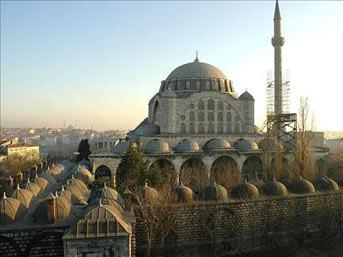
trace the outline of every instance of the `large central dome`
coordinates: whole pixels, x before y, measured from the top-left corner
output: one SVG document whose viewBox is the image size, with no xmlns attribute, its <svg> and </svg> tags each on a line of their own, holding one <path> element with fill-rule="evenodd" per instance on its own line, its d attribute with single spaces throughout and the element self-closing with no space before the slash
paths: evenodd
<svg viewBox="0 0 343 257">
<path fill-rule="evenodd" d="M 227 79 L 223 72 L 221 70 L 214 66 L 203 62 L 199 62 L 197 58 L 194 62 L 188 63 L 180 66 L 173 70 L 169 75 L 166 80 L 192 79 L 222 79 L 226 80 Z"/>
</svg>

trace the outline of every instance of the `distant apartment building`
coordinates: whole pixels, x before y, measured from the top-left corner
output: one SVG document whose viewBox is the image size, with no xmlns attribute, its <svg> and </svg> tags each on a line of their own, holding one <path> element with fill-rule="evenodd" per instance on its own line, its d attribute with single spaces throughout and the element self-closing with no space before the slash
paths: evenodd
<svg viewBox="0 0 343 257">
<path fill-rule="evenodd" d="M 28 143 L 9 142 L 11 143 L 6 143 L 1 145 L 0 151 L 3 156 L 9 157 L 14 156 L 16 155 L 29 157 L 33 159 L 41 157 L 40 156 L 39 145 L 26 144 Z"/>
</svg>

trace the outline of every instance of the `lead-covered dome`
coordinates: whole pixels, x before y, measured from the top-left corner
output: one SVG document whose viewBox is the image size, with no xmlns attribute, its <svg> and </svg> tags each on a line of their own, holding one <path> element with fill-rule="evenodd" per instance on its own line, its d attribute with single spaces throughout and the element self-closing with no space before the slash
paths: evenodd
<svg viewBox="0 0 343 257">
<path fill-rule="evenodd" d="M 200 150 L 199 143 L 194 140 L 187 139 L 183 139 L 175 148 L 175 152 L 180 153 L 186 153 L 199 152 Z"/>
<path fill-rule="evenodd" d="M 205 143 L 204 150 L 209 152 L 212 151 L 224 151 L 230 149 L 231 147 L 230 143 L 226 140 L 221 138 L 215 138 L 210 140 Z"/>
<path fill-rule="evenodd" d="M 237 186 L 231 191 L 230 195 L 232 198 L 239 199 L 251 199 L 258 198 L 259 196 L 259 191 L 257 187 L 252 184 L 245 181 L 245 182 Z"/>
<path fill-rule="evenodd" d="M 227 78 L 221 70 L 213 65 L 198 61 L 198 59 L 197 58 L 194 62 L 188 63 L 185 64 L 178 67 L 172 71 L 169 75 L 166 80 L 188 79 L 214 79 L 212 78 L 220 79 L 224 79 L 226 80 Z"/>
<path fill-rule="evenodd" d="M 268 182 L 265 186 L 262 187 L 262 192 L 264 195 L 275 196 L 284 196 L 288 195 L 288 191 L 285 185 L 284 185 L 280 182 L 278 182 L 274 177 L 273 181 Z"/>
<path fill-rule="evenodd" d="M 324 177 L 320 177 L 315 180 L 314 183 L 315 188 L 320 191 L 334 191 L 339 190 L 339 186 L 338 185 L 335 181 L 331 179 L 326 176 L 322 176 Z"/>
<path fill-rule="evenodd" d="M 288 188 L 292 193 L 299 194 L 313 193 L 315 192 L 315 188 L 311 182 L 301 177 L 300 178 L 291 182 Z"/>
<path fill-rule="evenodd" d="M 202 192 L 202 197 L 205 201 L 206 200 L 224 201 L 228 200 L 228 194 L 226 189 L 222 186 L 214 182 L 213 183 L 206 187 Z"/>
<path fill-rule="evenodd" d="M 146 146 L 144 150 L 145 153 L 148 154 L 155 154 L 170 153 L 171 151 L 169 144 L 166 141 L 158 139 L 152 139 Z"/>
<path fill-rule="evenodd" d="M 0 225 L 6 225 L 15 221 L 23 217 L 23 208 L 19 200 L 11 197 L 6 197 L 6 194 L 4 193 L 3 197 L 0 201 Z"/>
<path fill-rule="evenodd" d="M 19 184 L 17 184 L 17 188 L 12 195 L 12 198 L 14 198 L 20 201 L 21 204 L 26 208 L 28 208 L 30 206 L 33 196 L 33 194 L 28 190 L 20 188 Z"/>
</svg>

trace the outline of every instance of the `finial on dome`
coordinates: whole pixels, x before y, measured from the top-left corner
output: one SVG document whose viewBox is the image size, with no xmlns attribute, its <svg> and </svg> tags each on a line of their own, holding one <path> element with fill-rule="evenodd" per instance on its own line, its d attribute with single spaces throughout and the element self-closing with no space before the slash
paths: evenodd
<svg viewBox="0 0 343 257">
<path fill-rule="evenodd" d="M 195 62 L 199 62 L 198 53 L 199 53 L 197 49 L 196 51 L 196 57 L 194 61 Z"/>
<path fill-rule="evenodd" d="M 17 185 L 17 188 L 19 191 L 20 187 L 19 182 Z"/>
<path fill-rule="evenodd" d="M 107 188 L 107 184 L 108 183 L 104 182 L 104 188 Z"/>
<path fill-rule="evenodd" d="M 6 192 L 3 192 L 3 199 L 7 199 L 6 194 Z"/>
</svg>

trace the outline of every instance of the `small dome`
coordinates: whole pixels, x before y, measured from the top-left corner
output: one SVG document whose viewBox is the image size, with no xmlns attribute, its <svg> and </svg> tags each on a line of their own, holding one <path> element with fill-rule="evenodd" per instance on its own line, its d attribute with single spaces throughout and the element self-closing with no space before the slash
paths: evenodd
<svg viewBox="0 0 343 257">
<path fill-rule="evenodd" d="M 76 187 L 77 186 L 80 190 L 80 191 L 85 193 L 89 192 L 87 185 L 81 180 L 77 178 L 76 178 L 72 175 L 71 181 L 71 185 L 74 185 L 74 183 Z"/>
<path fill-rule="evenodd" d="M 246 91 L 240 95 L 239 98 L 240 100 L 247 101 L 255 101 L 252 95 L 247 91 Z"/>
<path fill-rule="evenodd" d="M 311 193 L 315 192 L 315 188 L 311 182 L 301 177 L 300 178 L 291 182 L 288 189 L 293 193 L 298 194 L 304 194 Z"/>
<path fill-rule="evenodd" d="M 115 200 L 117 202 L 120 204 L 124 204 L 125 203 L 124 199 L 117 191 L 112 188 L 106 186 L 106 183 L 103 188 L 98 189 L 94 191 L 92 191 L 91 196 L 92 201 L 95 199 L 99 198 L 104 199 L 106 198 Z"/>
<path fill-rule="evenodd" d="M 14 198 L 20 201 L 21 204 L 26 208 L 28 208 L 30 206 L 33 196 L 33 195 L 29 190 L 23 189 L 21 189 L 19 185 L 18 183 L 17 188 L 12 195 L 12 198 Z"/>
<path fill-rule="evenodd" d="M 48 182 L 45 178 L 41 177 L 38 177 L 37 173 L 36 176 L 34 180 L 34 183 L 40 186 L 41 190 L 45 190 L 47 187 L 49 183 Z"/>
<path fill-rule="evenodd" d="M 209 151 L 207 152 L 214 151 L 224 151 L 230 149 L 231 147 L 230 143 L 227 140 L 219 138 L 215 138 L 206 142 L 204 147 L 205 151 Z"/>
<path fill-rule="evenodd" d="M 157 134 L 159 134 L 160 130 L 160 128 L 156 125 L 152 123 L 149 122 L 148 118 L 145 118 L 136 128 L 128 133 L 128 137 L 130 138 L 134 138 L 142 136 L 151 137 Z"/>
<path fill-rule="evenodd" d="M 112 150 L 113 153 L 116 154 L 121 155 L 125 155 L 128 149 L 129 145 L 129 141 L 123 140 L 120 141 L 120 142 L 115 145 L 114 146 Z"/>
<path fill-rule="evenodd" d="M 158 191 L 155 189 L 147 185 L 149 184 L 145 183 L 144 187 L 142 189 L 142 195 L 145 201 L 149 203 L 153 203 L 157 201 L 159 197 Z"/>
<path fill-rule="evenodd" d="M 73 213 L 72 204 L 64 198 L 55 196 L 50 193 L 50 196 L 38 205 L 36 209 L 35 209 L 33 213 L 33 217 L 35 222 L 44 223 L 52 223 L 62 221 L 70 217 Z"/>
<path fill-rule="evenodd" d="M 175 152 L 180 153 L 186 153 L 199 152 L 200 150 L 199 144 L 195 140 L 183 139 L 175 148 Z"/>
<path fill-rule="evenodd" d="M 33 195 L 33 196 L 37 196 L 41 191 L 41 187 L 37 184 L 33 183 L 31 183 L 29 179 L 28 180 L 24 188 L 25 189 L 30 191 Z"/>
<path fill-rule="evenodd" d="M 152 139 L 146 146 L 144 152 L 147 154 L 154 154 L 171 153 L 170 148 L 169 143 L 163 140 L 156 139 Z"/>
<path fill-rule="evenodd" d="M 11 197 L 6 197 L 6 194 L 4 193 L 3 197 L 0 201 L 0 224 L 2 225 L 6 225 L 18 220 L 23 217 L 24 211 L 19 200 Z"/>
<path fill-rule="evenodd" d="M 70 201 L 75 204 L 79 204 L 84 201 L 87 201 L 89 197 L 89 191 L 83 191 L 83 190 L 79 185 L 75 183 L 70 183 L 68 180 L 67 182 L 65 192 L 62 191 L 61 193 L 61 197 L 66 199 Z M 68 192 L 69 190 L 70 194 Z"/>
<path fill-rule="evenodd" d="M 216 79 L 227 79 L 223 72 L 216 67 L 212 65 L 203 62 L 199 62 L 197 58 L 194 62 L 188 63 L 180 66 L 173 70 L 169 75 L 166 80 L 188 79 L 211 79 L 215 78 Z"/>
<path fill-rule="evenodd" d="M 265 184 L 265 183 L 261 178 L 260 180 L 256 173 L 255 172 L 255 176 L 251 181 L 250 179 L 249 183 L 254 185 L 254 186 L 258 188 L 258 190 L 261 190 L 262 188 Z"/>
<path fill-rule="evenodd" d="M 314 183 L 315 188 L 319 191 L 334 191 L 339 190 L 339 186 L 338 185 L 334 180 L 327 177 L 328 176 L 322 176 L 324 177 L 320 177 L 315 180 Z"/>
<path fill-rule="evenodd" d="M 230 196 L 233 198 L 253 199 L 259 197 L 259 191 L 256 186 L 246 181 L 244 183 L 237 186 L 231 191 Z"/>
<path fill-rule="evenodd" d="M 116 200 L 108 198 L 96 198 L 92 200 L 89 205 L 91 206 L 95 206 L 98 205 L 98 204 L 100 200 L 103 205 L 109 205 L 114 207 L 120 211 L 122 212 L 124 211 L 123 208 Z"/>
<path fill-rule="evenodd" d="M 275 196 L 284 196 L 288 195 L 288 191 L 286 187 L 286 186 L 274 179 L 274 180 L 269 182 L 264 186 L 262 188 L 262 192 L 264 195 Z"/>
<path fill-rule="evenodd" d="M 208 186 L 203 190 L 201 194 L 203 199 L 206 200 L 224 201 L 228 200 L 228 194 L 226 189 L 222 186 L 214 182 Z"/>
<path fill-rule="evenodd" d="M 269 149 L 269 151 L 276 151 L 278 146 L 282 151 L 283 147 L 275 138 L 264 138 L 264 139 L 260 141 L 258 145 L 260 149 L 265 150 L 263 151 L 268 151 L 268 147 Z"/>
<path fill-rule="evenodd" d="M 249 140 L 248 140 L 241 138 L 234 143 L 234 147 L 238 150 L 242 152 L 246 152 L 259 150 L 258 146 L 255 141 Z"/>
<path fill-rule="evenodd" d="M 57 182 L 55 178 L 49 171 L 44 171 L 40 174 L 40 178 L 41 177 L 47 180 L 50 185 L 53 185 L 57 183 Z"/>
<path fill-rule="evenodd" d="M 72 197 L 73 199 L 72 192 L 69 190 L 65 190 L 64 186 L 63 185 L 61 191 L 59 195 L 60 197 L 65 199 L 70 202 L 72 202 Z"/>
<path fill-rule="evenodd" d="M 192 203 L 194 200 L 194 194 L 191 188 L 188 187 L 183 185 L 182 183 L 179 183 L 175 189 L 176 194 L 177 196 L 177 200 L 180 202 L 188 203 Z"/>
<path fill-rule="evenodd" d="M 79 166 L 76 173 L 75 174 L 75 178 L 80 179 L 82 182 L 87 183 L 91 183 L 93 180 L 93 176 L 92 174 L 87 168 L 83 166 Z"/>
</svg>

